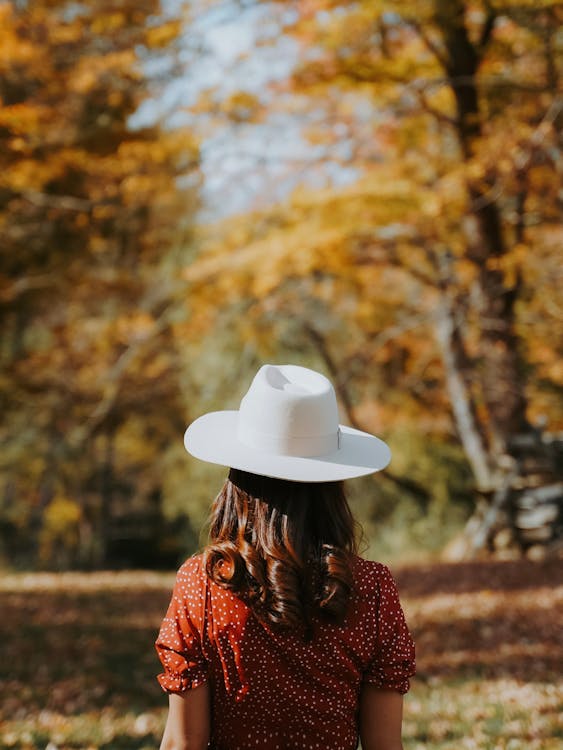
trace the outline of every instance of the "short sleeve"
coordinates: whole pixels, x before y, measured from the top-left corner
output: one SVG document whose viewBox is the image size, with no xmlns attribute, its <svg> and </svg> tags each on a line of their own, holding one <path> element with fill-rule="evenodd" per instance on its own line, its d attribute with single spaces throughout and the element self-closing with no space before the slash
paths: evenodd
<svg viewBox="0 0 563 750">
<path fill-rule="evenodd" d="M 180 693 L 194 688 L 207 681 L 208 668 L 206 659 L 202 650 L 201 634 L 203 629 L 203 613 L 206 593 L 204 584 L 195 558 L 191 558 L 179 569 L 167 613 L 163 620 L 155 646 L 164 670 L 157 678 L 164 691 L 168 693 Z"/>
<path fill-rule="evenodd" d="M 406 623 L 396 584 L 388 568 L 382 566 L 382 574 L 379 580 L 376 647 L 374 655 L 363 675 L 363 682 L 382 688 L 393 689 L 404 694 L 409 690 L 410 685 L 409 680 L 415 673 L 415 648 L 413 640 Z"/>
</svg>

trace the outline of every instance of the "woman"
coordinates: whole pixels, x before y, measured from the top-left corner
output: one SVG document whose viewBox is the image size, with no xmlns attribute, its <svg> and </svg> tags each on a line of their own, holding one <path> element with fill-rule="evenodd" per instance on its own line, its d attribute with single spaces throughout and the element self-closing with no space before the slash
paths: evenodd
<svg viewBox="0 0 563 750">
<path fill-rule="evenodd" d="M 155 645 L 165 670 L 157 679 L 169 696 L 169 714 L 160 750 L 192 749 L 237 750 L 260 748 L 267 750 L 354 750 L 360 736 L 363 750 L 401 750 L 402 697 L 414 672 L 414 646 L 405 622 L 393 579 L 385 566 L 361 559 L 356 553 L 354 522 L 344 494 L 342 480 L 384 469 L 390 458 L 389 448 L 378 438 L 338 424 L 336 398 L 331 384 L 323 375 L 299 366 L 265 366 L 258 372 L 238 411 L 209 413 L 198 419 L 186 430 L 185 447 L 198 458 L 231 467 L 228 478 L 213 505 L 209 543 L 202 554 L 192 557 L 180 568 L 169 607 Z"/>
</svg>

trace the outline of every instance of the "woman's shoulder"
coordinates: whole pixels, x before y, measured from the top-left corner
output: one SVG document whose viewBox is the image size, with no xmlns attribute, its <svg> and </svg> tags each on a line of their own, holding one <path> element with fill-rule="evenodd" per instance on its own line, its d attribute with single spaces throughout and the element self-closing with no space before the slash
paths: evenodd
<svg viewBox="0 0 563 750">
<path fill-rule="evenodd" d="M 189 589 L 199 589 L 206 581 L 206 576 L 205 567 L 202 554 L 195 554 L 184 561 L 177 571 L 176 579 L 176 583 L 180 588 Z"/>
<path fill-rule="evenodd" d="M 178 573 L 190 574 L 194 574 L 202 572 L 204 570 L 203 553 L 196 553 L 185 560 L 182 564 L 178 570 Z"/>
<path fill-rule="evenodd" d="M 391 575 L 389 568 L 384 564 L 379 562 L 366 559 L 355 554 L 352 559 L 352 566 L 355 573 L 359 576 L 379 578 L 385 578 Z"/>
<path fill-rule="evenodd" d="M 355 555 L 352 561 L 352 568 L 357 594 L 367 596 L 375 594 L 380 594 L 382 590 L 388 587 L 395 588 L 395 583 L 388 567 L 380 562 L 368 560 L 359 556 Z"/>
</svg>

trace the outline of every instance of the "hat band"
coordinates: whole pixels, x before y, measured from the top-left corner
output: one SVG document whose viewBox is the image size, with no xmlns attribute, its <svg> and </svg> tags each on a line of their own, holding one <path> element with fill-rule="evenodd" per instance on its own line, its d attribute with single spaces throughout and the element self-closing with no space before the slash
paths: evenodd
<svg viewBox="0 0 563 750">
<path fill-rule="evenodd" d="M 284 456 L 301 457 L 313 457 L 331 454 L 339 449 L 340 439 L 340 427 L 336 432 L 325 435 L 309 436 L 275 435 L 261 432 L 239 419 L 237 434 L 239 441 L 248 447 L 261 452 Z"/>
</svg>

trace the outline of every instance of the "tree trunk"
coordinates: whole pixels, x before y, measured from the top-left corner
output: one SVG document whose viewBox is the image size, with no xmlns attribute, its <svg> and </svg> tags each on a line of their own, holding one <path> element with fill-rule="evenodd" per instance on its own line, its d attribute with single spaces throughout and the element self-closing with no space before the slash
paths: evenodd
<svg viewBox="0 0 563 750">
<path fill-rule="evenodd" d="M 99 518 L 96 543 L 97 554 L 95 562 L 97 567 L 103 567 L 107 561 L 107 556 L 109 536 L 111 521 L 112 504 L 114 491 L 114 474 L 115 448 L 114 431 L 112 427 L 108 427 L 105 436 L 105 444 L 103 454 L 102 464 L 100 468 L 100 497 Z"/>
<path fill-rule="evenodd" d="M 526 417 L 526 402 L 518 340 L 515 330 L 515 303 L 519 290 L 518 279 L 512 287 L 507 286 L 501 262 L 509 250 L 503 231 L 501 209 L 498 203 L 497 174 L 493 165 L 487 173 L 475 179 L 467 169 L 466 185 L 468 201 L 465 258 L 473 263 L 476 271 L 467 316 L 477 335 L 476 353 L 472 362 L 466 357 L 460 324 L 451 307 L 459 293 L 454 279 L 441 277 L 442 305 L 438 313 L 436 331 L 441 350 L 453 412 L 464 449 L 473 471 L 478 488 L 486 491 L 490 501 L 484 513 L 479 508 L 467 528 L 468 554 L 491 545 L 493 536 L 513 518 L 514 486 L 524 480 L 519 462 L 511 444 L 511 437 L 530 430 Z M 455 126 L 462 160 L 469 167 L 476 157 L 483 121 L 477 79 L 481 59 L 494 30 L 495 10 L 490 6 L 479 40 L 473 42 L 466 25 L 467 6 L 465 0 L 435 0 L 435 22 L 441 32 L 445 53 L 442 60 L 454 98 L 456 109 Z"/>
<path fill-rule="evenodd" d="M 459 329 L 456 324 L 451 302 L 448 295 L 444 292 L 437 312 L 435 324 L 436 337 L 440 348 L 445 372 L 446 382 L 459 437 L 480 491 L 487 492 L 494 488 L 494 477 L 487 450 L 476 414 L 474 402 L 464 375 L 464 366 L 465 354 Z"/>
<path fill-rule="evenodd" d="M 495 199 L 496 173 L 491 172 L 478 180 L 467 178 L 470 221 L 467 236 L 467 258 L 475 264 L 477 271 L 473 295 L 473 312 L 479 331 L 478 357 L 470 377 L 471 382 L 480 384 L 487 423 L 481 432 L 488 435 L 488 448 L 493 464 L 509 451 L 508 443 L 510 436 L 527 428 L 525 399 L 519 355 L 519 348 L 514 326 L 514 305 L 518 289 L 506 287 L 499 261 L 508 251 L 502 229 L 500 209 Z M 476 153 L 476 146 L 482 131 L 482 122 L 477 85 L 477 75 L 484 44 L 491 34 L 493 23 L 489 18 L 480 46 L 471 41 L 465 22 L 466 5 L 462 0 L 435 0 L 435 20 L 441 31 L 446 52 L 446 70 L 456 103 L 456 126 L 459 145 L 464 161 L 468 163 Z"/>
</svg>

